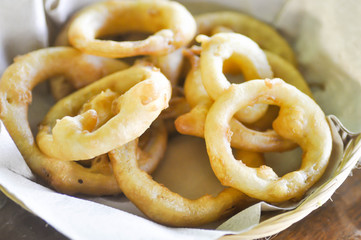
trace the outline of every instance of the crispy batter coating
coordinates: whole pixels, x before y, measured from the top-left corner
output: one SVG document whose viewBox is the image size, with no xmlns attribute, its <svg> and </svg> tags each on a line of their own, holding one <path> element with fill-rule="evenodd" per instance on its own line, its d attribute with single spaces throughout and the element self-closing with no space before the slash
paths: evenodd
<svg viewBox="0 0 361 240">
<path fill-rule="evenodd" d="M 218 178 L 224 185 L 233 187 L 252 197 L 271 202 L 279 202 L 301 197 L 322 175 L 327 166 L 332 147 L 332 139 L 330 129 L 324 114 L 318 105 L 308 96 L 280 79 L 251 80 L 242 84 L 233 85 L 218 98 L 209 110 L 205 125 L 205 137 L 208 153 L 213 170 Z M 236 160 L 232 154 L 227 133 L 230 129 L 229 122 L 236 111 L 253 101 L 261 102 L 280 106 L 280 114 L 274 122 L 273 127 L 278 134 L 287 139 L 291 139 L 299 145 L 303 151 L 302 162 L 300 169 L 279 177 L 270 167 L 262 166 L 256 169 L 248 167 L 240 161 Z"/>
<path fill-rule="evenodd" d="M 70 25 L 68 34 L 69 42 L 75 47 L 87 53 L 102 56 L 114 58 L 144 55 L 163 55 L 188 44 L 194 38 L 196 31 L 196 24 L 194 19 L 187 9 L 177 2 L 173 1 L 161 0 L 157 1 L 151 0 L 140 0 L 136 1 L 128 0 L 120 1 L 107 1 L 96 3 L 87 7 L 79 12 Z M 144 40 L 134 41 L 124 41 L 102 40 L 98 38 L 111 35 L 131 32 L 155 33 Z"/>
</svg>

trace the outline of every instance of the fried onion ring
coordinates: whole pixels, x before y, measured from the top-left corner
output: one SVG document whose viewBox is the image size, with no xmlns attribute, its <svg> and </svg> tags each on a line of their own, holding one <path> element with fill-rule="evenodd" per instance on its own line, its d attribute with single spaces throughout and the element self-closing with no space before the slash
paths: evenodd
<svg viewBox="0 0 361 240">
<path fill-rule="evenodd" d="M 263 49 L 267 50 L 280 56 L 292 64 L 296 66 L 296 58 L 294 53 L 285 39 L 271 26 L 252 17 L 238 12 L 226 11 L 220 11 L 222 12 L 217 12 L 201 14 L 195 17 L 197 25 L 197 35 L 202 34 L 210 36 L 217 32 L 227 30 L 242 34 L 250 38 L 258 44 Z"/>
<path fill-rule="evenodd" d="M 138 162 L 139 168 L 148 173 L 152 173 L 156 168 L 164 154 L 167 144 L 167 138 L 168 134 L 163 120 L 159 118 L 152 123 L 152 124 L 139 138 L 139 155 Z M 83 104 L 79 113 L 81 114 L 92 109 L 97 112 L 97 121 L 93 124 L 92 128 L 97 129 L 114 116 L 113 109 L 113 102 L 118 96 L 118 94 L 108 89 L 94 96 L 87 102 Z M 103 154 L 90 160 L 90 168 L 94 171 L 109 175 L 113 173 L 109 159 L 107 154 Z M 82 161 L 77 161 L 81 164 L 82 164 Z"/>
<path fill-rule="evenodd" d="M 296 88 L 279 79 L 249 81 L 238 85 L 234 84 L 217 99 L 209 110 L 205 125 L 205 137 L 207 149 L 213 171 L 222 184 L 233 187 L 252 197 L 269 202 L 279 202 L 299 198 L 321 177 L 327 166 L 332 147 L 332 139 L 330 130 L 324 114 L 318 105 L 310 98 Z M 291 139 L 297 143 L 303 151 L 302 163 L 300 169 L 279 177 L 270 167 L 262 166 L 256 169 L 250 168 L 234 158 L 230 145 L 232 133 L 229 123 L 235 112 L 251 102 L 261 102 L 280 106 L 280 114 L 273 123 L 273 127 L 277 133 L 287 139 Z"/>
<path fill-rule="evenodd" d="M 75 47 L 89 54 L 97 55 L 107 57 L 116 58 L 143 55 L 163 55 L 188 44 L 194 38 L 196 31 L 196 24 L 194 19 L 187 9 L 177 2 L 162 0 L 157 1 L 151 0 L 141 0 L 137 1 L 125 0 L 120 1 L 108 1 L 96 3 L 81 10 L 74 19 L 69 28 L 68 37 L 71 44 Z M 144 40 L 136 41 L 124 41 L 100 40 L 95 38 L 103 37 L 109 35 L 132 32 L 141 31 L 148 33 L 155 33 Z"/>
<path fill-rule="evenodd" d="M 230 188 L 225 189 L 215 197 L 208 195 L 203 196 L 200 198 L 193 200 L 185 198 L 176 193 L 172 192 L 164 186 L 154 181 L 151 176 L 139 169 L 137 165 L 137 141 L 135 140 L 126 144 L 119 148 L 112 150 L 109 155 L 117 180 L 124 193 L 127 197 L 133 203 L 146 215 L 153 220 L 166 225 L 188 227 L 195 226 L 199 226 L 233 214 L 238 210 L 247 207 L 255 201 L 237 190 Z"/>
<path fill-rule="evenodd" d="M 157 119 L 152 124 L 139 138 L 138 159 L 138 164 L 140 169 L 148 173 L 152 173 L 156 169 L 166 150 L 168 134 L 164 123 L 162 119 Z M 115 92 L 107 91 L 96 96 L 89 102 L 83 105 L 80 114 L 90 109 L 96 110 L 98 114 L 98 120 L 95 127 L 96 128 L 100 126 L 112 117 L 111 110 L 112 101 L 116 96 Z M 107 154 L 103 154 L 88 161 L 78 161 L 78 163 L 90 169 L 91 171 L 108 175 L 113 175 L 113 171 Z"/>
<path fill-rule="evenodd" d="M 168 78 L 174 88 L 176 86 L 180 78 L 181 73 L 183 66 L 184 58 L 182 52 L 184 48 L 182 47 L 168 54 L 163 55 L 159 55 L 148 56 L 145 60 L 149 61 L 161 70 L 162 73 Z M 92 82 L 92 78 L 88 78 L 86 82 L 82 81 L 83 84 L 75 86 L 71 85 L 64 77 L 55 77 L 50 80 L 50 86 L 52 94 L 57 101 L 79 88 L 89 84 Z M 68 31 L 73 19 L 75 19 L 77 15 L 75 14 L 66 24 L 62 29 L 58 35 L 55 41 L 54 46 L 70 46 L 68 39 Z M 118 60 L 105 58 L 109 63 L 104 64 L 104 76 L 116 71 L 129 67 L 125 62 Z M 127 59 L 126 61 L 132 64 L 135 59 Z M 131 41 L 127 36 L 124 40 Z M 117 63 L 119 64 L 119 68 L 115 68 Z"/>
<path fill-rule="evenodd" d="M 306 81 L 298 70 L 291 64 L 279 56 L 271 52 L 264 50 L 265 54 L 274 74 L 274 78 L 280 78 L 286 82 L 294 86 L 300 90 L 304 93 L 311 97 L 313 97 L 310 89 Z M 272 123 L 278 114 L 278 107 L 274 106 L 270 106 L 264 116 L 255 122 L 247 124 L 247 127 L 258 130 L 262 130 L 264 131 L 268 129 L 272 128 Z M 239 70 L 235 64 L 227 64 L 226 69 L 224 69 L 224 72 L 231 72 L 235 74 L 239 73 Z"/>
<path fill-rule="evenodd" d="M 58 191 L 69 194 L 81 193 L 95 195 L 104 195 L 121 193 L 119 187 L 113 175 L 110 176 L 98 173 L 75 162 L 70 162 L 60 161 L 48 157 L 42 153 L 36 144 L 27 119 L 28 106 L 32 100 L 32 95 L 31 90 L 39 83 L 53 76 L 64 74 L 71 81 L 75 81 L 79 75 L 90 75 L 94 74 L 92 66 L 97 57 L 86 55 L 72 48 L 66 47 L 56 47 L 58 48 L 41 49 L 16 58 L 14 63 L 7 68 L 4 73 L 0 82 L 0 116 L 3 122 L 25 160 L 32 171 L 39 176 Z"/>
<path fill-rule="evenodd" d="M 53 106 L 41 124 L 36 139 L 40 149 L 47 155 L 63 161 L 89 159 L 107 152 L 120 146 L 140 136 L 159 115 L 162 110 L 168 106 L 168 102 L 171 94 L 171 88 L 168 79 L 156 69 L 151 66 L 145 66 L 138 64 L 125 70 L 114 73 L 83 88 L 63 99 Z M 114 116 L 101 126 L 95 130 L 95 126 L 98 121 L 98 114 L 94 109 L 90 109 L 79 115 L 75 116 L 74 112 L 81 107 L 84 102 L 91 97 L 108 89 L 123 95 L 113 100 Z"/>
<path fill-rule="evenodd" d="M 28 106 L 32 100 L 32 89 L 38 84 L 53 76 L 60 75 L 64 75 L 71 81 L 76 81 L 77 77 L 81 75 L 85 76 L 90 75 L 97 74 L 92 65 L 97 66 L 99 57 L 86 55 L 72 48 L 66 47 L 56 47 L 52 48 L 38 50 L 16 58 L 14 63 L 7 68 L 3 74 L 0 83 L 0 116 L 5 126 L 31 170 L 38 176 L 59 192 L 70 194 L 74 194 L 79 193 L 93 195 L 112 195 L 120 193 L 121 191 L 113 175 L 109 175 L 99 172 L 100 168 L 89 168 L 72 161 L 61 161 L 49 157 L 42 153 L 36 144 L 27 119 Z"/>
<path fill-rule="evenodd" d="M 235 149 L 234 151 L 234 155 L 235 159 L 241 159 L 242 162 L 248 167 L 256 168 L 266 164 L 265 159 L 262 153 L 247 151 L 240 149 Z"/>
<path fill-rule="evenodd" d="M 237 66 L 241 69 L 245 79 L 249 80 L 261 78 L 273 78 L 273 73 L 264 53 L 254 41 L 243 35 L 229 32 L 227 33 L 218 33 L 209 38 L 209 37 L 202 35 L 197 36 L 197 41 L 201 42 L 202 51 L 201 52 L 200 60 L 202 80 L 204 87 L 211 98 L 215 100 L 219 97 L 221 93 L 229 87 L 231 83 L 227 79 L 223 72 L 223 62 L 226 60 L 237 63 Z M 246 107 L 238 112 L 236 118 L 243 122 L 251 123 L 263 116 L 267 109 L 267 105 L 263 104 L 251 104 L 252 105 Z"/>
<path fill-rule="evenodd" d="M 175 124 L 177 131 L 183 134 L 191 135 L 199 137 L 204 137 L 204 126 L 207 114 L 209 109 L 213 103 L 213 101 L 209 96 L 203 86 L 199 61 L 199 57 L 189 51 L 187 55 L 190 59 L 192 67 L 187 76 L 184 86 L 186 100 L 187 100 L 192 108 L 191 111 L 178 117 L 175 121 Z M 284 151 L 294 148 L 297 145 L 293 142 L 283 138 L 274 131 L 259 132 L 246 127 L 236 119 L 232 117 L 230 123 L 233 134 L 231 145 L 235 148 L 241 148 L 246 150 L 255 152 Z"/>
</svg>

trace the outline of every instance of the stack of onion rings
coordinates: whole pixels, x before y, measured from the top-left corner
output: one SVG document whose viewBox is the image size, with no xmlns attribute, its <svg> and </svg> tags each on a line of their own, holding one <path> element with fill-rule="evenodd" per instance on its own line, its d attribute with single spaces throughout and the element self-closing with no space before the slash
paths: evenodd
<svg viewBox="0 0 361 240">
<path fill-rule="evenodd" d="M 155 71 L 150 67 L 136 65 L 125 70 L 117 72 L 79 90 L 68 97 L 61 100 L 51 109 L 41 125 L 37 138 L 38 145 L 43 152 L 49 156 L 65 160 L 75 160 L 88 159 L 110 151 L 136 138 L 142 134 L 158 116 L 163 109 L 167 107 L 170 96 L 171 89 L 168 80 L 159 71 Z M 80 108 L 87 99 L 107 89 L 111 89 L 117 92 L 124 93 L 121 97 L 114 100 L 113 104 L 117 104 L 115 116 L 110 119 L 102 126 L 94 131 L 94 127 L 86 128 L 91 122 L 95 123 L 98 121 L 97 112 L 91 109 L 80 115 L 74 117 L 74 111 Z M 56 119 L 62 119 L 57 121 L 53 127 L 51 127 Z M 95 145 L 99 147 L 94 148 Z"/>
<path fill-rule="evenodd" d="M 0 82 L 0 116 L 32 171 L 58 191 L 68 194 L 113 195 L 121 192 L 147 216 L 157 222 L 172 226 L 198 226 L 227 217 L 257 201 L 281 202 L 300 198 L 320 177 L 326 168 L 331 148 L 331 136 L 324 114 L 310 97 L 311 93 L 306 83 L 295 67 L 296 63 L 293 52 L 285 40 L 271 27 L 250 17 L 235 12 L 221 12 L 200 15 L 195 19 L 180 3 L 164 0 L 115 1 L 111 0 L 93 4 L 76 13 L 63 29 L 55 44 L 66 46 L 39 50 L 17 58 L 5 72 Z M 227 187 L 215 197 L 206 195 L 194 200 L 187 199 L 152 180 L 149 174 L 154 170 L 163 156 L 174 119 L 176 128 L 180 133 L 204 137 L 212 169 L 221 183 Z M 44 117 L 35 141 L 27 120 L 27 110 L 31 100 L 32 90 L 39 82 L 61 75 L 57 80 L 52 80 L 52 92 L 58 101 Z M 298 145 L 304 150 L 301 168 L 280 178 L 265 163 L 264 152 L 289 150 Z M 231 85 L 226 74 L 238 74 L 242 73 L 246 82 Z M 109 38 L 118 34 L 126 34 L 131 37 L 116 41 Z M 184 54 L 190 59 L 190 70 L 183 65 Z M 193 41 L 201 42 L 201 46 L 188 49 L 188 44 Z M 142 61 L 122 61 L 126 57 L 142 58 Z M 151 35 L 143 40 L 138 40 L 138 33 Z M 268 104 L 279 105 L 281 110 L 274 108 Z M 256 131 L 270 127 L 274 129 L 265 131 Z M 186 75 L 184 86 L 180 79 Z"/>
<path fill-rule="evenodd" d="M 191 59 L 192 67 L 187 77 L 184 85 L 186 98 L 192 108 L 190 112 L 182 115 L 176 119 L 175 124 L 177 129 L 180 133 L 202 137 L 204 136 L 204 125 L 208 110 L 213 102 L 203 85 L 199 59 L 196 55 L 189 51 L 188 54 Z M 240 122 L 236 119 L 232 118 L 231 123 L 231 128 L 234 133 L 231 145 L 236 148 L 241 148 L 250 151 L 262 152 L 290 150 L 296 146 L 293 142 L 283 138 L 273 131 L 260 132 L 247 128 Z M 292 66 L 275 55 L 270 53 L 266 53 L 272 61 L 270 61 L 271 67 L 277 70 L 277 77 L 283 77 L 286 81 L 290 79 L 295 82 L 309 93 L 307 86 L 302 78 L 298 78 L 299 80 L 295 81 L 297 78 L 290 78 L 289 76 L 297 75 L 297 71 L 293 70 Z M 283 65 L 279 65 L 274 59 L 284 62 L 285 69 L 282 68 Z"/>
<path fill-rule="evenodd" d="M 27 120 L 27 110 L 32 98 L 31 90 L 39 83 L 47 79 L 52 76 L 61 75 L 65 75 L 69 81 L 76 81 L 80 75 L 93 75 L 97 67 L 96 57 L 84 54 L 72 48 L 66 47 L 58 47 L 39 50 L 17 58 L 13 64 L 7 68 L 2 77 L 0 85 L 0 98 L 1 118 L 27 163 L 32 170 L 34 172 L 58 191 L 69 194 L 81 193 L 95 195 L 107 195 L 120 193 L 121 190 L 115 180 L 114 176 L 100 173 L 91 168 L 85 167 L 73 161 L 64 161 L 55 159 L 47 156 L 40 150 L 35 141 Z M 152 67 L 145 67 L 150 72 L 154 71 Z M 142 79 L 147 75 L 141 75 Z M 160 72 L 155 71 L 157 75 Z M 95 64 L 94 68 L 91 64 Z"/>
<path fill-rule="evenodd" d="M 173 87 L 176 87 L 178 82 L 180 79 L 181 72 L 183 68 L 183 64 L 184 60 L 182 52 L 183 47 L 180 45 L 179 49 L 162 54 L 151 55 L 146 57 L 147 60 L 153 63 L 156 67 L 160 68 L 161 72 L 167 77 L 172 84 Z M 76 90 L 94 81 L 92 78 L 88 78 L 86 82 L 82 81 L 84 85 L 74 85 L 66 80 L 64 77 L 55 77 L 50 80 L 50 85 L 52 93 L 56 100 L 58 100 Z M 69 20 L 61 30 L 56 39 L 54 45 L 57 46 L 70 46 L 71 44 L 68 38 L 70 26 L 73 26 L 73 21 L 79 19 L 78 15 L 86 15 L 89 13 L 78 12 Z M 104 76 L 118 70 L 128 67 L 128 65 L 122 61 L 105 58 L 107 61 L 104 67 Z M 110 35 L 126 34 L 127 43 L 131 43 L 135 45 L 139 45 L 138 41 L 132 40 L 133 35 L 137 36 L 137 34 L 132 32 L 129 34 L 125 28 L 124 31 L 118 30 Z M 97 3 L 98 9 L 95 5 L 91 7 L 94 11 L 89 11 L 94 14 L 103 7 L 107 8 L 109 4 L 125 4 L 118 1 L 112 1 L 112 3 L 109 2 Z M 167 2 L 165 6 L 173 8 L 175 11 L 183 8 L 177 4 L 179 3 L 171 3 Z M 194 37 L 195 32 L 190 27 L 187 32 L 183 33 L 190 39 Z M 188 22 L 177 22 L 177 25 L 172 25 L 176 29 L 184 29 L 184 25 Z M 178 14 L 188 15 L 185 11 Z M 124 6 L 125 5 L 119 6 L 119 12 Z M 159 15 L 158 17 L 154 16 L 153 20 L 157 18 L 163 17 Z M 158 7 L 162 8 L 164 4 L 162 3 Z M 149 5 L 150 1 L 143 1 Z M 139 31 L 139 28 L 132 30 L 135 31 Z M 138 6 L 131 6 L 137 9 Z M 123 42 L 118 44 L 127 44 Z M 159 12 L 155 15 L 161 14 Z M 195 25 L 194 22 L 191 26 Z M 187 18 L 191 22 L 193 21 Z M 141 1 L 139 1 L 141 6 Z M 139 54 L 134 55 L 138 56 Z"/>
</svg>

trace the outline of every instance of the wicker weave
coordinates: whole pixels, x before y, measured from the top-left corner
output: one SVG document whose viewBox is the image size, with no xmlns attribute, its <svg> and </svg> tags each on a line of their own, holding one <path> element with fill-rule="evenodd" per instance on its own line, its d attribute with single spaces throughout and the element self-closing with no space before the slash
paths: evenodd
<svg viewBox="0 0 361 240">
<path fill-rule="evenodd" d="M 345 129 L 338 119 L 334 116 L 327 117 L 330 121 L 333 128 L 334 134 L 338 134 L 343 144 L 344 148 L 343 154 L 341 160 L 330 178 L 323 184 L 312 192 L 298 207 L 293 210 L 282 213 L 263 221 L 259 224 L 246 232 L 234 235 L 228 235 L 221 238 L 222 240 L 229 239 L 254 239 L 267 237 L 278 233 L 284 230 L 294 223 L 302 219 L 328 201 L 336 190 L 346 179 L 357 165 L 361 157 L 361 134 L 352 133 Z"/>
</svg>

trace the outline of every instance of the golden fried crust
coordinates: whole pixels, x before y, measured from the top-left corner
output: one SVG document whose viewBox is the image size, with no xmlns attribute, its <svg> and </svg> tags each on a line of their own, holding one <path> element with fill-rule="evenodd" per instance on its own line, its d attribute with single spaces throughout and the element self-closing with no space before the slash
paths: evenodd
<svg viewBox="0 0 361 240">
<path fill-rule="evenodd" d="M 70 25 L 68 34 L 69 42 L 75 47 L 86 53 L 114 58 L 144 55 L 163 55 L 188 44 L 194 38 L 196 31 L 196 24 L 194 19 L 187 9 L 177 2 L 162 0 L 158 1 L 148 0 L 130 1 L 132 0 L 125 0 L 123 1 L 107 1 L 94 4 L 86 8 L 79 12 Z M 100 37 L 124 33 L 135 32 L 155 33 L 144 40 L 134 41 L 121 41 L 103 40 L 97 39 Z"/>
<path fill-rule="evenodd" d="M 184 90 L 186 99 L 190 104 L 193 109 L 189 112 L 180 116 L 176 119 L 175 124 L 177 131 L 183 134 L 191 135 L 200 137 L 204 137 L 204 124 L 209 109 L 213 102 L 203 85 L 199 57 L 189 52 L 187 54 L 191 61 L 191 69 L 188 74 L 184 86 Z M 262 152 L 269 151 L 282 151 L 289 150 L 297 146 L 293 141 L 285 139 L 272 130 L 263 132 L 256 131 L 246 127 L 241 122 L 234 118 L 232 118 L 230 122 L 232 132 L 233 132 L 231 143 L 232 147 L 244 149 L 250 151 Z M 236 71 L 240 71 L 238 65 L 234 62 L 229 62 L 227 66 L 228 70 L 235 72 Z M 282 76 L 287 77 L 286 81 L 289 79 L 288 76 L 293 76 L 293 74 L 288 74 L 287 68 L 282 69 L 280 65 L 275 65 L 275 64 L 270 67 L 276 66 L 279 72 L 286 72 Z M 278 59 L 280 59 L 275 54 L 268 53 Z M 262 120 L 263 122 L 267 116 L 264 116 Z M 272 114 L 270 121 L 273 121 Z M 268 112 L 266 113 L 273 114 L 272 112 Z M 275 61 L 271 61 L 272 65 Z M 306 85 L 301 83 L 298 85 Z M 263 125 L 271 123 L 267 122 Z"/>
<path fill-rule="evenodd" d="M 226 77 L 223 71 L 223 63 L 227 60 L 234 62 L 242 72 L 246 80 L 270 78 L 274 76 L 265 54 L 261 48 L 251 39 L 243 35 L 236 33 L 228 32 L 226 33 L 218 33 L 210 37 L 211 38 L 202 35 L 197 36 L 197 41 L 201 42 L 202 49 L 200 59 L 200 66 L 202 78 L 202 82 L 207 92 L 212 99 L 216 100 L 224 90 L 226 90 L 231 84 Z M 267 104 L 254 104 L 252 103 L 243 109 L 241 109 L 237 112 L 236 117 L 243 122 L 252 123 L 264 115 L 267 110 Z"/>
<path fill-rule="evenodd" d="M 115 73 L 95 82 L 60 100 L 50 111 L 40 126 L 39 132 L 37 136 L 37 142 L 41 150 L 49 156 L 66 161 L 88 159 L 100 155 L 120 146 L 125 143 L 135 139 L 143 133 L 159 115 L 162 110 L 168 107 L 168 103 L 171 93 L 171 87 L 167 78 L 156 69 L 151 66 L 134 65 L 133 67 Z M 113 105 L 116 105 L 115 115 L 100 127 L 94 130 L 87 128 L 87 124 L 93 119 L 97 121 L 97 112 L 91 109 L 79 115 L 75 116 L 74 111 L 79 109 L 85 101 L 91 97 L 101 93 L 108 89 L 122 94 L 113 101 Z M 60 119 L 54 123 L 55 119 Z"/>
<path fill-rule="evenodd" d="M 178 194 L 171 191 L 164 186 L 154 181 L 151 176 L 140 170 L 137 166 L 137 141 L 133 141 L 113 150 L 109 154 L 116 178 L 125 195 L 146 215 L 153 220 L 166 225 L 184 227 L 199 226 L 228 216 L 250 205 L 256 201 L 248 197 L 239 191 L 231 188 L 227 188 L 220 193 L 215 198 L 209 195 L 205 195 L 195 200 L 191 200 L 183 197 Z"/>
<path fill-rule="evenodd" d="M 224 185 L 233 187 L 255 198 L 271 202 L 279 202 L 301 197 L 322 175 L 327 166 L 332 147 L 332 141 L 330 129 L 324 114 L 318 105 L 308 96 L 280 79 L 267 79 L 250 81 L 237 85 L 233 85 L 213 104 L 208 113 L 205 125 L 205 136 L 207 148 L 213 170 L 218 178 Z M 265 166 L 255 169 L 247 167 L 241 162 L 234 159 L 227 134 L 230 128 L 229 122 L 233 115 L 238 109 L 255 100 L 261 102 L 280 106 L 280 114 L 274 122 L 273 127 L 278 134 L 286 139 L 290 139 L 297 143 L 303 150 L 302 164 L 299 170 L 288 173 L 282 177 L 278 177 L 271 168 Z"/>
<path fill-rule="evenodd" d="M 93 56 L 86 55 L 70 47 L 55 47 L 35 51 L 15 59 L 15 63 L 8 67 L 4 73 L 0 82 L 0 116 L 10 134 L 31 170 L 59 192 L 70 194 L 81 193 L 95 195 L 108 195 L 121 193 L 121 191 L 113 175 L 105 174 L 83 166 L 73 161 L 61 161 L 47 156 L 41 152 L 30 129 L 27 117 L 28 106 L 31 102 L 31 91 L 38 84 L 53 76 L 60 75 L 65 75 L 70 81 L 74 81 L 81 75 L 88 76 L 102 74 L 102 58 Z M 78 108 L 67 109 L 70 115 L 75 115 L 79 111 L 80 107 Z M 148 70 L 152 71 L 153 67 L 143 67 Z M 144 74 L 138 74 L 143 80 Z"/>
</svg>

